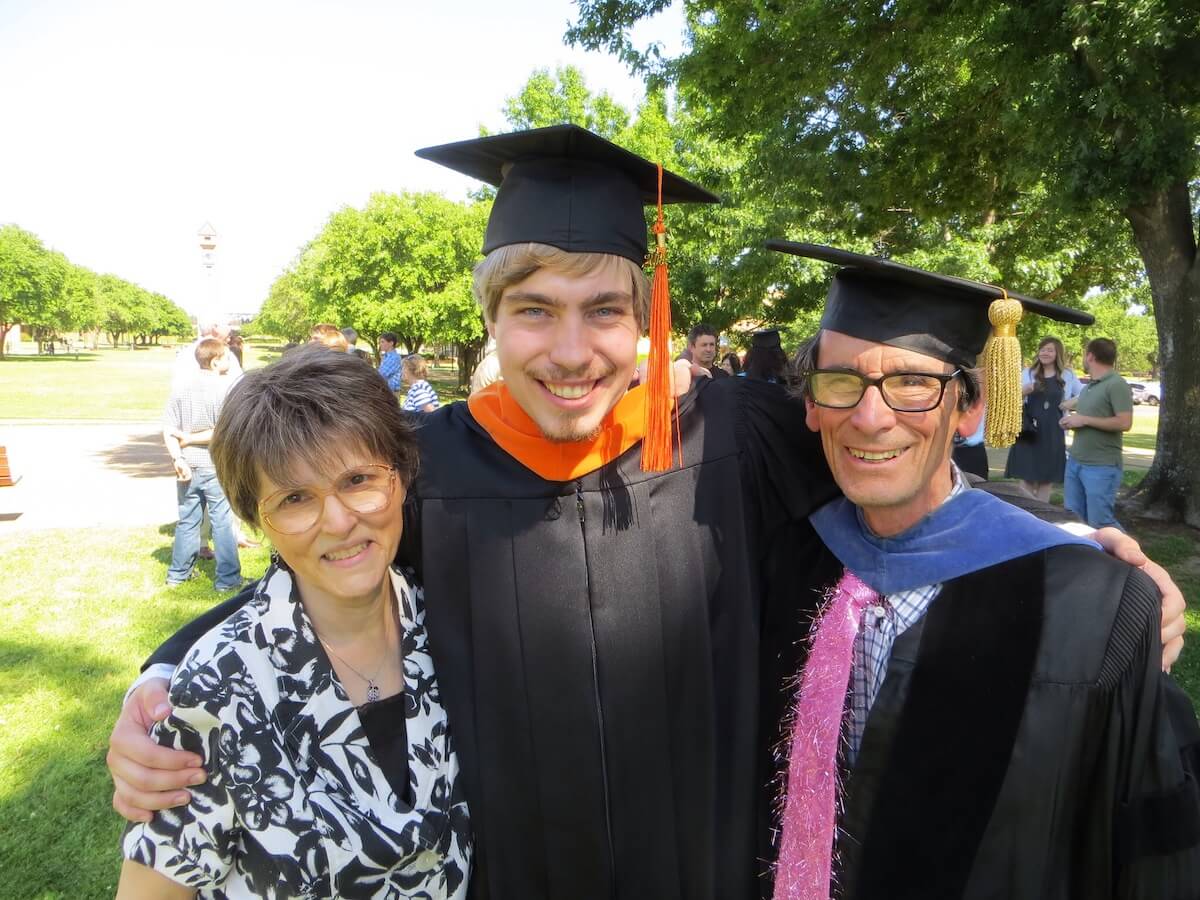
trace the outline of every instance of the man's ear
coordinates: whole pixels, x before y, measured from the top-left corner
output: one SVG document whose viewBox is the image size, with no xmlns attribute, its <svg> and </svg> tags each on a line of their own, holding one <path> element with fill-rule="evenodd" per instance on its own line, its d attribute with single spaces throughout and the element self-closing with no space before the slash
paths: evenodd
<svg viewBox="0 0 1200 900">
<path fill-rule="evenodd" d="M 963 439 L 971 437 L 977 430 L 987 408 L 981 396 L 968 410 L 961 414 L 956 431 Z"/>
<path fill-rule="evenodd" d="M 819 432 L 819 415 L 818 408 L 811 398 L 806 394 L 803 401 L 806 407 L 806 423 L 810 430 L 814 432 Z"/>
</svg>

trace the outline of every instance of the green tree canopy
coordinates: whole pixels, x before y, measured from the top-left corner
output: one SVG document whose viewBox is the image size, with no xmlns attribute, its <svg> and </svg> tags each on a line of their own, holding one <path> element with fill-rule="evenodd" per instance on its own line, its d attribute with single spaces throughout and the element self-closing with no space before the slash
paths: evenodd
<svg viewBox="0 0 1200 900">
<path fill-rule="evenodd" d="M 63 257 L 47 250 L 36 236 L 13 225 L 0 226 L 0 356 L 4 354 L 5 339 L 12 328 L 18 324 L 40 325 L 51 316 L 52 307 L 61 291 L 66 272 Z"/>
<path fill-rule="evenodd" d="M 1200 279 L 1196 251 L 1196 208 L 1190 185 L 1200 172 L 1200 82 L 1194 64 L 1200 56 L 1200 6 L 1175 0 L 1112 0 L 1103 4 L 1065 0 L 948 4 L 925 0 L 814 0 L 685 2 L 689 41 L 679 58 L 632 46 L 630 26 L 667 6 L 670 0 L 580 0 L 580 17 L 568 37 L 590 48 L 608 48 L 648 74 L 654 83 L 672 82 L 706 135 L 745 147 L 747 185 L 801 229 L 832 220 L 846 236 L 896 256 L 929 251 L 935 235 L 985 242 L 987 260 L 1017 290 L 1047 275 L 1042 259 L 1063 270 L 1060 289 L 1078 299 L 1080 278 L 1102 288 L 1144 275 L 1154 302 L 1164 389 L 1157 456 L 1141 490 L 1147 511 L 1200 526 L 1200 394 Z M 1126 247 L 1135 247 L 1141 272 L 1118 265 Z M 1067 256 L 1035 249 L 1057 240 L 1072 251 Z M 1105 244 L 1102 235 L 1116 228 L 1124 233 L 1119 243 Z M 1076 246 L 1080 230 L 1093 233 L 1083 250 Z"/>
</svg>

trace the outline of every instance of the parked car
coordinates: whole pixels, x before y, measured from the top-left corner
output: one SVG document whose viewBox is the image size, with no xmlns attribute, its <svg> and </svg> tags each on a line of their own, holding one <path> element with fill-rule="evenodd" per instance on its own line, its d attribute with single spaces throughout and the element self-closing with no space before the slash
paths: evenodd
<svg viewBox="0 0 1200 900">
<path fill-rule="evenodd" d="M 1152 406 L 1158 406 L 1161 401 L 1161 386 L 1159 382 L 1148 382 L 1143 384 L 1137 383 L 1130 383 L 1134 404 L 1144 404 Z"/>
</svg>

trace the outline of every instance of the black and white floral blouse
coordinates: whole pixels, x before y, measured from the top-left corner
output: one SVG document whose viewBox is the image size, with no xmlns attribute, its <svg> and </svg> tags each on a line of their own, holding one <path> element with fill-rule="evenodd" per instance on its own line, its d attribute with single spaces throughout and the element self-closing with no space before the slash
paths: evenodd
<svg viewBox="0 0 1200 900">
<path fill-rule="evenodd" d="M 149 824 L 131 823 L 123 840 L 124 855 L 196 890 L 202 898 L 418 898 L 434 900 L 465 897 L 471 852 L 469 820 L 426 639 L 421 591 L 396 570 L 391 571 L 402 624 L 408 754 L 407 790 L 397 796 L 367 739 L 357 708 L 351 704 L 294 593 L 291 575 L 285 568 L 271 566 L 250 603 L 203 637 L 191 650 L 170 684 L 174 713 L 156 727 L 155 738 L 165 746 L 197 752 L 204 758 L 209 780 L 193 789 L 190 804 L 158 813 Z"/>
</svg>

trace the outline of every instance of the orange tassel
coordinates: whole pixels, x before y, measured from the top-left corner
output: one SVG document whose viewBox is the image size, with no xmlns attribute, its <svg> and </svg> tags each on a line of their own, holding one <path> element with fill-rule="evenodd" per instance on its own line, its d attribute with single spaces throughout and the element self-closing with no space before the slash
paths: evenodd
<svg viewBox="0 0 1200 900">
<path fill-rule="evenodd" d="M 673 462 L 672 442 L 679 445 L 678 465 L 682 466 L 682 450 L 678 423 L 672 415 L 675 400 L 671 382 L 672 361 L 670 355 L 671 315 L 662 195 L 663 170 L 660 163 L 658 167 L 658 193 L 657 220 L 652 229 L 657 242 L 647 261 L 654 266 L 652 284 L 650 318 L 650 347 L 647 368 L 646 428 L 642 444 L 641 467 L 643 471 L 656 472 L 666 471 Z"/>
</svg>

